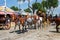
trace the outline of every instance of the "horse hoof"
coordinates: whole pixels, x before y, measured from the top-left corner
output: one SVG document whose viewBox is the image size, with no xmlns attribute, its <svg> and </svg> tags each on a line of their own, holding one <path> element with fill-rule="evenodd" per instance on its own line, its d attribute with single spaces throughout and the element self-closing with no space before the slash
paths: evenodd
<svg viewBox="0 0 60 40">
<path fill-rule="evenodd" d="M 22 30 L 22 33 L 24 33 L 24 30 Z"/>
<path fill-rule="evenodd" d="M 55 32 L 60 32 L 58 30 Z"/>
</svg>

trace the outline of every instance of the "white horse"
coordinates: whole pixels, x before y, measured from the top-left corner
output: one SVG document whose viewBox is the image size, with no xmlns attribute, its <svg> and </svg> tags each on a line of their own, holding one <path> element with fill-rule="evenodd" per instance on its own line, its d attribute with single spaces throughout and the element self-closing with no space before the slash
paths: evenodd
<svg viewBox="0 0 60 40">
<path fill-rule="evenodd" d="M 32 16 L 32 19 L 30 16 L 28 19 L 27 17 L 26 23 L 27 21 L 28 28 L 32 27 L 33 21 L 34 20 Z"/>
<path fill-rule="evenodd" d="M 38 26 L 38 30 L 39 28 L 42 29 L 42 26 L 43 18 L 41 17 L 40 16 L 38 21 L 37 22 Z"/>
</svg>

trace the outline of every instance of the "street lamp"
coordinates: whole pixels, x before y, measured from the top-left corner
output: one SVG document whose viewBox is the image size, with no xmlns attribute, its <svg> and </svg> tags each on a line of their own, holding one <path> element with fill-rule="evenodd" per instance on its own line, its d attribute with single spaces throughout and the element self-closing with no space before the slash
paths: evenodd
<svg viewBox="0 0 60 40">
<path fill-rule="evenodd" d="M 6 13 L 6 0 L 4 0 L 5 3 L 4 8 L 5 16 L 5 18 L 7 14 Z"/>
<path fill-rule="evenodd" d="M 6 0 L 4 0 L 5 2 L 5 8 L 6 6 Z"/>
</svg>

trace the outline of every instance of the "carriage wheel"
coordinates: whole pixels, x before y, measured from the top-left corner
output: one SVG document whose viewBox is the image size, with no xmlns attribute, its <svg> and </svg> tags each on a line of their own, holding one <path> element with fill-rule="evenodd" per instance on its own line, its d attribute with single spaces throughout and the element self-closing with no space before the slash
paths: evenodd
<svg viewBox="0 0 60 40">
<path fill-rule="evenodd" d="M 9 30 L 11 26 L 11 23 L 7 23 L 7 25 L 2 29 Z"/>
</svg>

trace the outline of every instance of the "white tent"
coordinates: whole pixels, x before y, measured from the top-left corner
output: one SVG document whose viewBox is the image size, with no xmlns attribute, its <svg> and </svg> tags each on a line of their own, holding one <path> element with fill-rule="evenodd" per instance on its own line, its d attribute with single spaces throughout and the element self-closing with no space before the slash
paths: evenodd
<svg viewBox="0 0 60 40">
<path fill-rule="evenodd" d="M 15 12 L 15 11 L 7 7 L 6 8 L 6 12 Z M 0 6 L 0 11 L 5 11 L 5 6 Z"/>
</svg>

